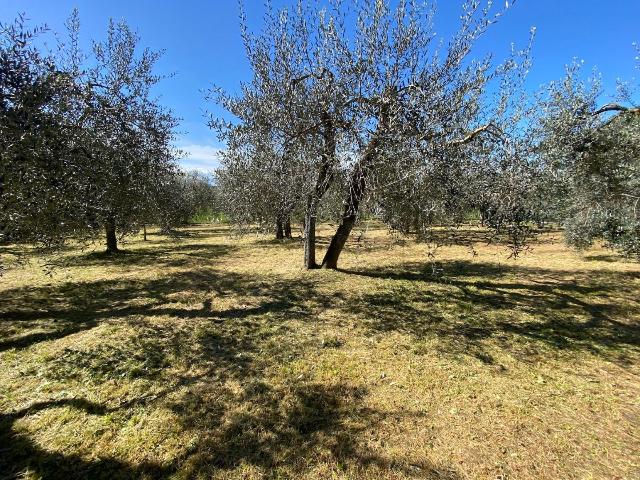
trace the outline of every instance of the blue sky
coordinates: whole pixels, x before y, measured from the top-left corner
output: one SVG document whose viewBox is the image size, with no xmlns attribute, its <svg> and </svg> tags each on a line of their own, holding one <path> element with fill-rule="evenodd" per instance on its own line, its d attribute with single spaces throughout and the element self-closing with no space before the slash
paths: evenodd
<svg viewBox="0 0 640 480">
<path fill-rule="evenodd" d="M 226 89 L 236 89 L 240 81 L 248 79 L 250 74 L 242 46 L 238 22 L 238 5 L 236 0 L 13 0 L 0 0 L 0 22 L 10 21 L 21 11 L 35 24 L 46 23 L 53 31 L 63 31 L 64 20 L 75 6 L 80 10 L 83 39 L 102 38 L 109 18 L 124 19 L 139 32 L 145 46 L 166 51 L 158 70 L 163 73 L 175 72 L 175 76 L 164 81 L 158 89 L 164 103 L 183 119 L 178 146 L 188 152 L 188 158 L 181 161 L 185 168 L 209 169 L 216 165 L 215 154 L 221 146 L 206 125 L 205 110 L 220 113 L 214 106 L 204 103 L 203 90 L 215 84 Z M 480 51 L 492 50 L 499 59 L 507 53 L 512 42 L 522 45 L 526 42 L 530 26 L 538 29 L 534 47 L 534 65 L 529 78 L 530 89 L 562 76 L 564 66 L 574 58 L 583 59 L 587 70 L 597 66 L 611 91 L 618 77 L 629 79 L 635 75 L 632 42 L 640 42 L 640 0 L 518 0 L 498 24 L 494 26 L 479 46 Z M 455 0 L 440 0 L 436 28 L 443 35 L 455 28 L 461 1 Z M 247 15 L 252 28 L 260 28 L 264 0 L 246 0 Z"/>
</svg>

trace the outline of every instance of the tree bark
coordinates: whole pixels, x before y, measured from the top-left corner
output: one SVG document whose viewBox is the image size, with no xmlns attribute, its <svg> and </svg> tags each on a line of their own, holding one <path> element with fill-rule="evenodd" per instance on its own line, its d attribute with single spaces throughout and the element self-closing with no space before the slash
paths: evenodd
<svg viewBox="0 0 640 480">
<path fill-rule="evenodd" d="M 106 250 L 107 253 L 115 253 L 119 251 L 117 244 L 116 230 L 115 221 L 113 218 L 108 218 L 105 224 L 106 242 L 107 249 Z"/>
<path fill-rule="evenodd" d="M 333 237 L 324 257 L 322 264 L 323 269 L 338 269 L 338 260 L 353 227 L 355 225 L 356 215 L 349 214 L 348 216 L 344 217 L 336 232 Z"/>
<path fill-rule="evenodd" d="M 288 239 L 292 239 L 291 221 L 290 216 L 287 216 L 284 223 L 284 237 Z"/>
<path fill-rule="evenodd" d="M 304 227 L 304 267 L 307 269 L 314 269 L 318 267 L 316 262 L 315 251 L 316 238 L 315 237 L 315 222 L 316 220 L 315 215 L 311 215 L 309 211 L 305 214 Z"/>
<path fill-rule="evenodd" d="M 345 204 L 342 221 L 332 239 L 323 259 L 322 266 L 323 269 L 338 269 L 338 259 L 355 224 L 360 204 L 365 192 L 366 186 L 366 176 L 368 159 L 364 158 L 356 167 L 351 178 L 349 188 L 349 194 L 345 200 Z"/>
<path fill-rule="evenodd" d="M 276 220 L 275 233 L 276 240 L 277 239 L 283 239 L 284 237 L 284 231 L 282 219 L 278 217 Z"/>
</svg>

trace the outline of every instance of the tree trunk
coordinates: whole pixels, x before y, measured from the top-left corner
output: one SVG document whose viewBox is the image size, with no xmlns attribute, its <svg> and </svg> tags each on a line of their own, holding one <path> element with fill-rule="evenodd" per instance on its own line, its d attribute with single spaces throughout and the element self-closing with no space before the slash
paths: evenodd
<svg viewBox="0 0 640 480">
<path fill-rule="evenodd" d="M 276 221 L 275 232 L 276 239 L 282 239 L 284 238 L 284 234 L 283 223 L 281 219 L 277 217 Z"/>
<path fill-rule="evenodd" d="M 308 212 L 305 214 L 304 227 L 304 267 L 307 269 L 314 269 L 318 267 L 315 255 L 315 225 L 316 217 Z"/>
<path fill-rule="evenodd" d="M 111 218 L 105 222 L 106 242 L 107 247 L 106 252 L 109 253 L 115 253 L 119 251 L 117 243 L 115 220 Z"/>
<path fill-rule="evenodd" d="M 360 203 L 365 193 L 367 168 L 365 163 L 366 157 L 363 162 L 356 166 L 351 179 L 349 187 L 349 193 L 346 199 L 342 221 L 332 239 L 323 259 L 322 266 L 323 269 L 337 269 L 339 257 L 354 226 L 356 221 Z"/>
<path fill-rule="evenodd" d="M 324 257 L 322 265 L 323 269 L 338 269 L 338 260 L 356 220 L 356 214 L 350 214 L 344 217 L 336 232 L 333 237 Z"/>
<path fill-rule="evenodd" d="M 317 213 L 320 201 L 329 188 L 333 179 L 334 171 L 334 167 L 336 163 L 336 129 L 333 121 L 330 115 L 325 112 L 322 117 L 323 127 L 322 133 L 323 139 L 322 163 L 319 171 L 314 190 L 308 197 L 304 220 L 304 268 L 309 269 L 319 268 L 316 262 L 316 225 Z"/>
<path fill-rule="evenodd" d="M 324 257 L 322 264 L 322 269 L 337 269 L 339 257 L 356 222 L 360 204 L 365 194 L 367 176 L 377 155 L 379 146 L 379 139 L 384 130 L 386 123 L 386 118 L 383 116 L 373 137 L 370 141 L 364 153 L 354 168 L 349 184 L 349 192 L 344 203 L 344 211 L 342 221 L 333 237 Z"/>
<path fill-rule="evenodd" d="M 285 221 L 284 224 L 284 237 L 288 239 L 292 239 L 291 221 L 290 216 L 287 216 Z"/>
<path fill-rule="evenodd" d="M 146 224 L 143 224 L 143 241 L 147 241 L 147 235 Z"/>
</svg>

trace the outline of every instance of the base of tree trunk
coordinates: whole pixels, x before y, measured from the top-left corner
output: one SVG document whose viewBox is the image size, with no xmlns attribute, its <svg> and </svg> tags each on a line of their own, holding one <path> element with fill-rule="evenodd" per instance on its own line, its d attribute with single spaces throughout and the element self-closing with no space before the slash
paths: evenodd
<svg viewBox="0 0 640 480">
<path fill-rule="evenodd" d="M 324 257 L 321 268 L 326 269 L 331 269 L 335 270 L 338 269 L 338 260 L 342 252 L 355 223 L 356 218 L 354 214 L 344 218 L 333 237 Z"/>
<path fill-rule="evenodd" d="M 315 250 L 316 246 L 315 227 L 315 217 L 306 214 L 304 222 L 304 268 L 309 270 L 319 268 L 316 262 Z"/>
<path fill-rule="evenodd" d="M 292 233 L 290 217 L 285 220 L 284 227 L 284 237 L 288 239 L 291 239 L 292 237 Z"/>
<path fill-rule="evenodd" d="M 106 253 L 111 254 L 120 252 L 117 245 L 117 239 L 116 232 L 115 221 L 111 220 L 108 220 L 105 225 L 106 241 Z"/>
</svg>

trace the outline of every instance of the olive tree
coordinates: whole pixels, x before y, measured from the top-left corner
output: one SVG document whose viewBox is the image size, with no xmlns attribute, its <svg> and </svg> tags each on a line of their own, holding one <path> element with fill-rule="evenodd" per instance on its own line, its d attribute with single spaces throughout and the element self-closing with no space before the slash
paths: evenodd
<svg viewBox="0 0 640 480">
<path fill-rule="evenodd" d="M 538 135 L 537 152 L 545 164 L 555 190 L 548 198 L 556 199 L 558 214 L 564 221 L 567 243 L 578 248 L 586 248 L 598 239 L 628 255 L 640 257 L 640 213 L 637 208 L 640 198 L 640 111 L 632 84 L 620 82 L 613 102 L 602 104 L 603 86 L 597 74 L 584 80 L 578 63 L 567 67 L 567 72 L 563 81 L 551 83 L 540 99 L 541 112 L 537 121 Z"/>
<path fill-rule="evenodd" d="M 278 136 L 282 145 L 295 145 L 308 156 L 312 180 L 307 183 L 305 225 L 306 230 L 305 267 L 316 267 L 314 241 L 316 211 L 338 170 L 346 175 L 341 220 L 321 263 L 323 268 L 337 268 L 339 258 L 364 203 L 373 201 L 385 206 L 389 217 L 397 216 L 389 209 L 427 209 L 432 198 L 451 216 L 453 209 L 461 209 L 470 187 L 459 174 L 475 161 L 499 157 L 522 158 L 522 154 L 504 139 L 515 132 L 518 116 L 514 111 L 514 95 L 528 66 L 528 49 L 517 51 L 503 63 L 495 64 L 490 56 L 473 59 L 473 45 L 504 12 L 493 12 L 491 2 L 470 1 L 463 3 L 460 27 L 447 42 L 439 41 L 434 30 L 435 5 L 400 0 L 394 8 L 386 0 L 363 0 L 355 3 L 355 16 L 350 15 L 348 4 L 336 0 L 317 13 L 301 1 L 293 8 L 267 14 L 266 28 L 261 35 L 251 37 L 243 23 L 243 35 L 254 77 L 233 100 L 230 110 L 238 120 L 229 128 L 251 131 L 254 135 Z M 403 199 L 399 202 L 397 185 L 402 185 Z M 423 220 L 434 221 L 437 215 L 423 215 Z M 347 25 L 354 16 L 355 25 Z"/>
<path fill-rule="evenodd" d="M 73 68 L 62 64 L 60 50 L 45 53 L 35 45 L 47 31 L 45 27 L 29 28 L 22 16 L 11 23 L 0 25 L 0 139 L 0 241 L 33 242 L 50 247 L 60 244 L 67 236 L 76 232 L 83 227 L 81 186 L 85 178 L 84 157 L 82 153 L 82 119 L 78 107 L 82 99 L 82 90 Z"/>
<path fill-rule="evenodd" d="M 147 218 L 147 222 L 158 224 L 163 232 L 170 232 L 177 227 L 187 224 L 200 214 L 207 211 L 212 211 L 220 208 L 217 191 L 218 187 L 214 185 L 214 179 L 209 175 L 193 171 L 184 171 L 180 170 L 167 176 L 158 183 L 156 187 L 154 207 Z"/>
<path fill-rule="evenodd" d="M 229 197 L 228 208 L 236 212 L 254 211 L 254 217 L 269 216 L 276 219 L 297 209 L 304 213 L 305 264 L 307 268 L 315 268 L 315 226 L 322 199 L 330 187 L 339 166 L 339 152 L 340 134 L 347 126 L 346 93 L 335 73 L 336 53 L 331 37 L 342 23 L 344 11 L 339 11 L 337 2 L 333 14 L 313 12 L 305 2 L 299 1 L 294 7 L 275 12 L 268 2 L 264 29 L 258 36 L 249 32 L 245 15 L 241 15 L 242 38 L 253 73 L 252 81 L 242 84 L 240 93 L 235 95 L 213 88 L 209 98 L 217 102 L 236 118 L 230 122 L 217 118 L 210 123 L 227 146 L 220 175 L 222 190 L 234 194 Z"/>
<path fill-rule="evenodd" d="M 0 224 L 3 238 L 17 242 L 33 242 L 46 246 L 58 246 L 68 238 L 93 239 L 102 231 L 106 233 L 107 251 L 117 251 L 116 228 L 121 234 L 135 230 L 153 208 L 158 184 L 175 170 L 175 153 L 171 145 L 177 120 L 152 95 L 152 88 L 161 79 L 152 71 L 160 54 L 147 50 L 139 51 L 139 37 L 124 23 L 110 22 L 105 42 L 94 42 L 91 55 L 87 56 L 79 48 L 79 16 L 75 10 L 67 22 L 69 32 L 68 39 L 50 52 L 44 50 L 37 36 L 47 34 L 46 29 L 29 29 L 22 17 L 0 29 L 1 94 L 0 128 L 2 147 L 0 162 Z"/>
<path fill-rule="evenodd" d="M 92 168 L 89 178 L 91 194 L 88 198 L 87 207 L 92 217 L 92 226 L 105 228 L 108 253 L 117 251 L 117 229 L 122 234 L 138 230 L 155 200 L 156 186 L 176 171 L 175 154 L 172 143 L 177 122 L 170 112 L 159 103 L 152 93 L 152 89 L 162 77 L 154 73 L 154 67 L 161 54 L 147 49 L 139 50 L 139 36 L 126 23 L 110 21 L 105 41 L 93 43 L 94 64 L 86 73 L 86 80 L 90 90 L 87 106 L 88 111 L 86 128 L 88 132 L 86 153 Z"/>
<path fill-rule="evenodd" d="M 241 228 L 250 224 L 256 224 L 265 229 L 275 229 L 276 238 L 291 237 L 291 218 L 304 193 L 307 177 L 305 173 L 304 158 L 290 148 L 282 149 L 275 145 L 272 138 L 257 138 L 245 135 L 233 139 L 233 148 L 229 148 L 221 153 L 221 166 L 216 173 L 216 181 L 221 207 L 230 220 Z"/>
</svg>

